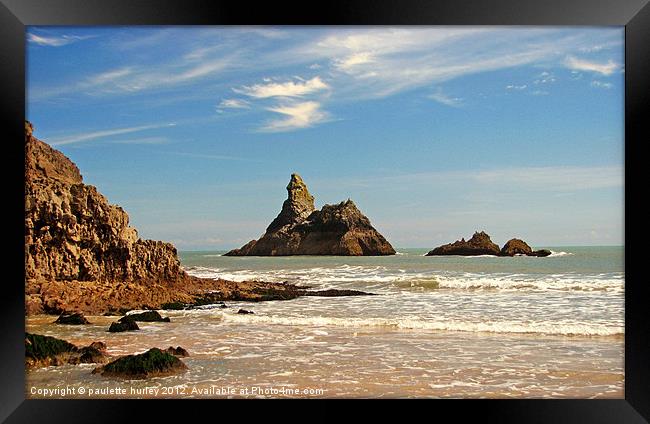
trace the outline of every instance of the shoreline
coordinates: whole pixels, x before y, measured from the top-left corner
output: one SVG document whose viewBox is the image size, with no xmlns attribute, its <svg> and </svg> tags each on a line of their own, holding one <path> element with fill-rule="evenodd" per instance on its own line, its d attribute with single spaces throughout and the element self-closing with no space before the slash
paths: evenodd
<svg viewBox="0 0 650 424">
<path fill-rule="evenodd" d="M 624 396 L 624 370 L 615 353 L 624 349 L 624 340 L 604 337 L 576 337 L 522 334 L 498 334 L 376 328 L 336 328 L 325 326 L 271 326 L 253 322 L 224 322 L 207 312 L 170 311 L 171 323 L 143 323 L 143 331 L 133 334 L 121 333 L 113 335 L 105 332 L 105 325 L 112 317 L 88 317 L 95 327 L 82 330 L 50 325 L 50 315 L 27 317 L 27 330 L 38 332 L 49 328 L 57 332 L 77 333 L 70 341 L 80 345 L 99 339 L 106 342 L 109 353 L 117 356 L 140 353 L 154 346 L 162 348 L 170 344 L 184 346 L 191 354 L 183 360 L 190 370 L 186 373 L 163 378 L 127 380 L 90 375 L 94 365 L 67 365 L 34 370 L 27 373 L 26 392 L 32 387 L 44 387 L 43 381 L 60 382 L 46 387 L 66 386 L 102 389 L 106 387 L 147 388 L 207 389 L 214 387 L 320 388 L 326 391 L 314 397 L 349 398 L 377 397 L 478 398 L 571 398 L 579 397 L 620 398 Z M 139 395 L 105 396 L 105 398 L 199 398 L 256 397 L 252 395 L 222 395 L 214 392 L 208 396 L 174 393 L 170 395 L 143 396 Z M 611 351 L 608 366 L 599 365 L 584 358 L 575 362 L 573 351 Z M 196 335 L 190 331 L 200 323 L 209 326 Z M 525 346 L 519 355 L 512 352 L 512 346 Z M 263 397 L 285 397 L 281 393 Z M 27 393 L 28 398 L 44 398 Z M 391 347 L 386 351 L 380 347 L 385 344 Z M 384 379 L 385 373 L 390 373 L 391 379 Z M 421 348 L 430 353 L 422 356 Z M 92 398 L 96 396 L 75 396 L 81 398 Z M 286 397 L 312 397 L 290 395 Z"/>
</svg>

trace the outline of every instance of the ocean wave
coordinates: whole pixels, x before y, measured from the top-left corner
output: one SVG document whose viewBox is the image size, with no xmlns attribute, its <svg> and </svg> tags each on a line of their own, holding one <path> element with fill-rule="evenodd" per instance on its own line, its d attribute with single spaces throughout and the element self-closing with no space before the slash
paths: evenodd
<svg viewBox="0 0 650 424">
<path fill-rule="evenodd" d="M 221 278 L 233 281 L 258 280 L 274 282 L 288 281 L 294 284 L 322 288 L 335 288 L 345 286 L 391 290 L 392 289 L 407 289 L 430 290 L 441 289 L 454 290 L 518 290 L 608 292 L 623 293 L 625 286 L 623 273 L 577 274 L 573 273 L 536 275 L 532 274 L 434 272 L 409 272 L 403 269 L 391 269 L 381 266 L 360 266 L 343 265 L 334 267 L 322 267 L 295 269 L 259 270 L 223 270 L 218 268 L 190 267 L 186 269 L 191 275 L 204 278 Z"/>
<path fill-rule="evenodd" d="M 551 254 L 547 257 L 554 257 L 569 256 L 574 254 L 570 252 L 559 251 L 561 252 L 556 252 L 551 250 Z"/>
<path fill-rule="evenodd" d="M 385 327 L 398 329 L 421 330 L 432 330 L 458 332 L 496 333 L 539 334 L 569 336 L 620 336 L 624 334 L 624 328 L 620 327 L 564 322 L 544 322 L 530 323 L 508 322 L 488 322 L 484 323 L 441 321 L 407 318 L 386 319 L 382 318 L 347 318 L 317 316 L 309 317 L 298 317 L 267 315 L 244 315 L 224 313 L 222 318 L 224 323 L 245 323 L 296 326 L 368 327 Z"/>
<path fill-rule="evenodd" d="M 529 290 L 552 291 L 624 292 L 624 277 L 613 275 L 576 275 L 572 274 L 535 276 L 518 274 L 512 275 L 497 275 L 463 274 L 455 276 L 437 276 L 436 278 L 439 283 L 439 288 L 450 289 L 477 290 L 484 289 L 511 290 Z"/>
</svg>

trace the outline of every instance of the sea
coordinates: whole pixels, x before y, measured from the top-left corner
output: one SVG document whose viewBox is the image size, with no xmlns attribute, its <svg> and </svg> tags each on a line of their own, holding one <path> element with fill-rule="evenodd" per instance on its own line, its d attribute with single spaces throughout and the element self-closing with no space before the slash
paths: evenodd
<svg viewBox="0 0 650 424">
<path fill-rule="evenodd" d="M 60 397 L 101 398 L 127 397 L 204 398 L 299 397 L 336 398 L 624 398 L 624 328 L 625 292 L 624 247 L 545 247 L 553 252 L 549 257 L 425 256 L 427 249 L 398 248 L 395 256 L 361 257 L 311 256 L 275 257 L 226 257 L 223 251 L 179 252 L 181 263 L 189 274 L 205 278 L 288 282 L 316 290 L 331 289 L 353 289 L 375 294 L 371 296 L 337 297 L 303 297 L 287 301 L 249 302 L 227 302 L 227 309 L 213 304 L 190 310 L 160 311 L 171 323 L 140 323 L 141 332 L 109 333 L 105 330 L 116 317 L 88 317 L 93 324 L 83 327 L 54 325 L 52 316 L 27 316 L 27 331 L 58 337 L 80 345 L 103 340 L 112 355 L 140 353 L 152 347 L 183 346 L 191 355 L 183 360 L 189 368 L 184 374 L 140 380 L 110 379 L 91 373 L 94 365 L 48 367 L 27 373 L 26 394 L 27 398 Z M 38 389 L 67 388 L 69 393 L 49 394 Z M 237 314 L 243 308 L 255 314 Z"/>
</svg>

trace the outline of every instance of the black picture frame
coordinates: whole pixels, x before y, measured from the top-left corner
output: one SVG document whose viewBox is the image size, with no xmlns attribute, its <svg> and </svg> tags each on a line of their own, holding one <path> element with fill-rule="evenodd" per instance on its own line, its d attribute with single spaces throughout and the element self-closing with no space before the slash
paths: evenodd
<svg viewBox="0 0 650 424">
<path fill-rule="evenodd" d="M 18 281 L 24 278 L 24 240 L 21 229 L 23 224 L 24 176 L 23 121 L 25 114 L 25 26 L 32 25 L 312 25 L 586 25 L 625 25 L 625 274 L 626 285 L 625 308 L 625 400 L 444 400 L 423 406 L 424 417 L 444 417 L 445 412 L 461 422 L 471 415 L 487 422 L 539 422 L 642 423 L 650 419 L 650 332 L 647 282 L 640 262 L 644 241 L 644 226 L 637 227 L 632 213 L 642 188 L 642 149 L 649 140 L 644 110 L 650 103 L 650 7 L 647 0 L 463 0 L 425 1 L 419 0 L 325 1 L 318 4 L 239 1 L 171 0 L 0 0 L 0 74 L 2 78 L 1 106 L 3 149 L 7 152 L 3 162 L 5 207 L 9 220 L 4 227 L 4 243 L 10 256 L 5 256 L 4 269 L 12 269 L 2 284 L 0 363 L 0 421 L 37 423 L 62 421 L 71 422 L 129 422 L 141 412 L 150 420 L 169 419 L 170 412 L 189 409 L 171 401 L 81 400 L 26 400 L 24 362 L 24 288 Z M 225 403 L 196 402 L 190 406 L 193 411 L 204 409 L 219 419 Z M 276 404 L 260 409 L 270 415 L 290 413 Z M 237 403 L 233 410 L 245 411 L 247 418 L 253 409 Z M 337 408 L 320 408 L 323 412 L 337 413 Z"/>
</svg>

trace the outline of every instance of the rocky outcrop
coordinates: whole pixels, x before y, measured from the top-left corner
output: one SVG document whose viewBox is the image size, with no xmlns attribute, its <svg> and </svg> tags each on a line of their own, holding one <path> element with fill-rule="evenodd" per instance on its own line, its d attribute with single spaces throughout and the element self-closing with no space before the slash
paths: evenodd
<svg viewBox="0 0 650 424">
<path fill-rule="evenodd" d="M 180 346 L 175 347 L 171 346 L 164 351 L 165 352 L 171 354 L 175 356 L 184 357 L 188 357 L 189 355 L 188 351 Z"/>
<path fill-rule="evenodd" d="M 48 366 L 57 366 L 67 364 L 94 363 L 107 363 L 108 357 L 105 344 L 101 342 L 93 342 L 89 346 L 80 348 L 67 341 L 48 336 L 26 333 L 25 336 L 25 365 L 27 369 L 31 369 Z"/>
<path fill-rule="evenodd" d="M 130 320 L 138 322 L 170 322 L 170 318 L 168 317 L 163 318 L 156 310 L 150 310 L 152 311 L 147 311 L 140 313 L 135 313 L 127 315 L 118 321 L 123 321 Z"/>
<path fill-rule="evenodd" d="M 182 270 L 174 246 L 166 242 L 139 239 L 136 229 L 129 226 L 129 217 L 121 207 L 109 204 L 107 200 L 95 187 L 85 184 L 77 166 L 61 153 L 34 137 L 32 125 L 26 122 L 25 143 L 25 270 L 27 281 L 86 282 L 100 283 L 117 281 L 145 283 L 162 282 L 169 285 L 182 281 L 188 277 Z"/>
<path fill-rule="evenodd" d="M 544 257 L 550 255 L 551 251 L 543 249 L 541 250 L 533 251 L 531 247 L 527 243 L 522 240 L 514 238 L 510 240 L 504 245 L 499 254 L 501 256 L 511 256 L 520 255 L 533 256 Z"/>
<path fill-rule="evenodd" d="M 227 256 L 277 256 L 300 255 L 332 255 L 351 256 L 394 255 L 395 251 L 388 241 L 372 226 L 368 218 L 359 211 L 354 202 L 350 200 L 334 205 L 326 205 L 320 210 L 315 210 L 313 197 L 309 192 L 301 177 L 293 173 L 287 187 L 288 195 L 279 214 L 267 228 L 265 234 L 258 240 L 253 240 L 239 249 L 235 249 L 225 254 Z"/>
<path fill-rule="evenodd" d="M 80 313 L 76 313 L 70 314 L 62 313 L 57 319 L 54 323 L 56 324 L 75 325 L 81 325 L 90 324 L 90 322 L 86 319 L 84 315 Z"/>
<path fill-rule="evenodd" d="M 153 348 L 143 353 L 135 355 L 128 355 L 117 359 L 103 366 L 94 369 L 91 373 L 109 377 L 117 377 L 133 379 L 144 379 L 144 378 L 165 376 L 175 374 L 187 370 L 187 366 L 174 355 L 156 348 Z"/>
<path fill-rule="evenodd" d="M 498 245 L 492 242 L 489 235 L 482 231 L 480 232 L 475 232 L 471 239 L 465 242 L 464 238 L 453 243 L 447 244 L 436 248 L 427 253 L 427 256 L 450 255 L 472 256 L 481 255 L 499 255 L 500 250 Z"/>
<path fill-rule="evenodd" d="M 438 247 L 428 252 L 426 256 L 452 255 L 469 256 L 483 255 L 504 256 L 509 256 L 522 255 L 543 257 L 551 254 L 550 250 L 541 250 L 533 251 L 531 247 L 523 241 L 515 238 L 510 240 L 500 250 L 498 245 L 492 242 L 489 235 L 484 232 L 475 232 L 473 236 L 470 240 L 466 241 L 462 239 L 458 241 Z"/>
<path fill-rule="evenodd" d="M 110 328 L 109 326 L 108 332 L 116 332 L 135 331 L 140 329 L 135 320 L 131 319 L 127 315 L 116 322 L 111 323 Z"/>
</svg>

